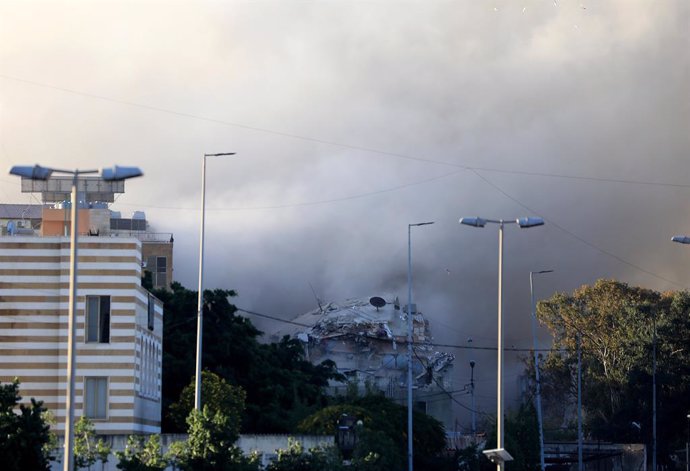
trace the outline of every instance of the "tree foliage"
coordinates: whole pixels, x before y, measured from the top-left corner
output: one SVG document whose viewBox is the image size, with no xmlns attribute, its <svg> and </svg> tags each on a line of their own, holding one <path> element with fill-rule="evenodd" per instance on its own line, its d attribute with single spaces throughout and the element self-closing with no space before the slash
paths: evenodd
<svg viewBox="0 0 690 471">
<path fill-rule="evenodd" d="M 42 402 L 32 398 L 30 405 L 19 404 L 19 414 L 14 413 L 14 409 L 21 400 L 19 393 L 19 381 L 15 379 L 11 384 L 0 384 L 0 457 L 2 457 L 2 469 L 7 471 L 40 470 L 49 470 L 49 445 L 51 441 L 51 436 L 45 415 L 46 411 Z"/>
<path fill-rule="evenodd" d="M 321 446 L 313 448 L 307 451 L 296 439 L 288 438 L 288 448 L 277 450 L 278 456 L 276 460 L 272 462 L 267 466 L 266 471 L 339 471 L 343 469 L 342 458 L 337 449 L 333 446 Z"/>
<path fill-rule="evenodd" d="M 221 411 L 228 416 L 229 426 L 239 435 L 241 424 L 242 414 L 245 408 L 246 394 L 242 388 L 228 384 L 225 380 L 216 374 L 209 371 L 202 371 L 201 394 L 203 404 L 212 414 Z M 195 377 L 184 389 L 178 402 L 172 404 L 170 408 L 170 415 L 174 424 L 180 428 L 185 426 L 187 418 L 194 407 L 195 391 Z"/>
<path fill-rule="evenodd" d="M 353 468 L 358 471 L 385 471 L 399 469 L 404 469 L 406 461 L 406 456 L 400 453 L 399 448 L 392 437 L 380 430 L 373 430 L 362 426 L 360 431 L 358 431 L 358 442 L 353 452 L 352 463 Z"/>
<path fill-rule="evenodd" d="M 162 455 L 160 440 L 160 435 L 154 434 L 149 436 L 148 440 L 145 443 L 143 435 L 135 435 L 129 436 L 127 442 L 125 450 L 120 452 L 115 452 L 119 461 L 116 467 L 124 471 L 162 471 L 167 467 L 168 461 Z"/>
<path fill-rule="evenodd" d="M 576 390 L 577 338 L 581 338 L 583 389 L 582 400 L 585 419 L 585 432 L 593 438 L 614 441 L 649 441 L 651 437 L 652 397 L 652 352 L 655 323 L 657 340 L 657 422 L 660 462 L 664 464 L 672 447 L 680 446 L 690 388 L 690 295 L 686 291 L 661 293 L 612 280 L 599 280 L 592 285 L 584 286 L 570 294 L 559 293 L 538 304 L 537 317 L 548 327 L 554 337 L 554 349 L 541 364 L 543 397 L 546 409 L 547 428 L 567 426 L 572 419 Z M 632 422 L 642 423 L 642 433 L 631 426 Z M 560 414 L 554 415 L 548 404 L 555 405 Z"/>
<path fill-rule="evenodd" d="M 360 449 L 355 451 L 355 455 L 362 460 L 369 456 L 368 462 L 375 463 L 375 454 L 397 466 L 406 462 L 407 450 L 407 408 L 395 403 L 381 395 L 368 395 L 363 397 L 351 398 L 348 402 L 324 408 L 299 423 L 298 430 L 303 433 L 335 434 L 337 421 L 343 414 L 351 415 L 362 421 L 362 430 L 358 433 L 364 433 L 369 439 L 358 442 Z M 445 430 L 439 421 L 419 411 L 413 411 L 414 432 L 413 439 L 415 466 L 421 469 L 428 468 L 430 463 L 435 463 L 445 447 Z"/>
<path fill-rule="evenodd" d="M 89 469 L 95 462 L 99 460 L 103 463 L 108 462 L 108 457 L 111 451 L 111 447 L 100 438 L 96 437 L 94 425 L 92 421 L 83 415 L 75 424 L 74 429 L 74 463 L 76 469 L 85 468 Z"/>
<path fill-rule="evenodd" d="M 250 433 L 286 433 L 292 431 L 300 420 L 328 403 L 324 390 L 329 380 L 338 377 L 334 363 L 328 362 L 315 366 L 306 360 L 302 344 L 297 340 L 286 338 L 277 343 L 261 344 L 258 340 L 261 334 L 248 319 L 236 314 L 237 310 L 228 300 L 237 294 L 229 290 L 206 290 L 204 294 L 203 366 L 232 385 L 242 387 L 246 392 L 246 410 L 243 419 L 243 431 Z M 155 293 L 165 304 L 163 359 L 163 430 L 167 432 L 180 432 L 184 430 L 177 414 L 170 414 L 170 406 L 176 401 L 194 374 L 195 360 L 197 293 L 186 289 L 178 283 L 173 283 L 170 291 L 160 290 Z"/>
<path fill-rule="evenodd" d="M 245 457 L 235 443 L 238 437 L 238 430 L 232 418 L 221 411 L 213 411 L 206 405 L 202 411 L 193 410 L 188 418 L 188 438 L 176 460 L 181 470 L 186 471 L 258 471 L 258 457 Z"/>
</svg>

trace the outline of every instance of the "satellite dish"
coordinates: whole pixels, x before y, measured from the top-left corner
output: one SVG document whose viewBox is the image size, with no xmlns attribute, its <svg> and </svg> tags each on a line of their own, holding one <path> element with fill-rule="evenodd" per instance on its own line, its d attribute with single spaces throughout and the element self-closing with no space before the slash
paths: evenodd
<svg viewBox="0 0 690 471">
<path fill-rule="evenodd" d="M 370 298 L 370 304 L 377 308 L 377 312 L 380 307 L 384 307 L 387 303 L 386 302 L 383 298 L 376 296 Z"/>
</svg>

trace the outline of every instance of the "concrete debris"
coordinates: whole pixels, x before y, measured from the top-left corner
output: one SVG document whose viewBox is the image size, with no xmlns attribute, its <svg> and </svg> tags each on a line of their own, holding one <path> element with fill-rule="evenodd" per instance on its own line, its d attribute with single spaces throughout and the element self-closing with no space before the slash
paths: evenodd
<svg viewBox="0 0 690 471">
<path fill-rule="evenodd" d="M 310 354 L 313 359 L 325 356 L 334 360 L 342 371 L 367 371 L 374 372 L 384 370 L 402 372 L 407 368 L 406 350 L 408 328 L 407 321 L 407 304 L 401 304 L 396 296 L 384 296 L 385 305 L 377 307 L 371 304 L 369 298 L 361 299 L 351 299 L 341 303 L 329 302 L 295 319 L 295 324 L 311 325 L 291 334 L 309 345 Z M 420 388 L 430 384 L 430 375 L 435 376 L 444 375 L 447 368 L 451 366 L 456 356 L 450 353 L 435 351 L 432 345 L 429 324 L 422 313 L 413 304 L 412 308 L 414 357 L 414 375 Z M 402 344 L 404 348 L 399 351 L 398 344 Z"/>
<path fill-rule="evenodd" d="M 304 342 L 307 357 L 314 365 L 326 360 L 334 361 L 340 373 L 346 378 L 346 382 L 332 381 L 329 385 L 329 394 L 336 395 L 350 394 L 354 387 L 358 394 L 367 394 L 374 390 L 401 404 L 406 404 L 408 392 L 408 353 L 407 344 L 408 324 L 407 305 L 393 295 L 383 296 L 379 295 L 371 298 L 351 299 L 340 303 L 319 301 L 319 307 L 294 319 L 292 324 L 273 334 L 271 339 L 278 340 L 287 334 Z M 452 415 L 452 396 L 447 392 L 453 390 L 451 370 L 455 358 L 453 354 L 437 351 L 432 343 L 431 329 L 429 323 L 417 306 L 412 305 L 412 321 L 413 353 L 412 362 L 413 392 L 415 404 L 449 427 Z"/>
</svg>

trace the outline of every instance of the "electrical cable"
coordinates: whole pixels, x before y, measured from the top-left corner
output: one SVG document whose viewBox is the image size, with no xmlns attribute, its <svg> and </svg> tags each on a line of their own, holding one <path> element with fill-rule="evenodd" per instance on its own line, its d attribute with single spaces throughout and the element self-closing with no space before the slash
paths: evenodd
<svg viewBox="0 0 690 471">
<path fill-rule="evenodd" d="M 417 343 L 413 343 L 413 347 L 417 346 L 421 347 L 425 346 L 436 347 L 451 348 L 463 350 L 497 351 L 497 347 L 483 346 L 474 346 L 447 344 L 433 342 Z M 238 312 L 242 312 L 262 318 L 306 328 L 311 328 L 315 326 L 287 320 L 281 318 L 249 310 L 236 306 Z M 503 347 L 503 350 L 513 352 L 533 352 L 534 348 Z M 537 352 L 568 352 L 570 349 L 560 348 L 538 348 Z M 366 335 L 360 335 L 369 340 L 389 343 L 390 339 Z M 396 344 L 403 346 L 407 345 L 407 339 L 396 340 Z M 595 351 L 582 349 L 581 351 Z M 347 333 L 347 335 L 356 335 Z"/>
<path fill-rule="evenodd" d="M 616 260 L 621 263 L 648 275 L 671 284 L 680 288 L 685 288 L 685 285 L 645 269 L 633 263 L 626 260 L 621 257 L 590 242 L 565 228 L 522 202 L 508 193 L 496 184 L 475 170 L 470 170 L 486 183 L 516 204 L 535 215 L 540 216 L 552 226 L 591 248 L 603 254 Z"/>
<path fill-rule="evenodd" d="M 460 168 L 461 170 L 425 180 L 367 193 L 332 199 L 283 205 L 261 206 L 242 208 L 221 208 L 215 209 L 209 208 L 209 211 L 221 210 L 228 211 L 282 209 L 292 207 L 325 204 L 354 199 L 397 190 L 451 176 L 463 170 L 470 170 L 489 185 L 509 199 L 520 206 L 535 214 L 539 214 L 482 175 L 479 171 L 554 178 L 561 178 L 609 183 L 636 184 L 682 188 L 690 188 L 690 184 L 684 184 L 608 178 L 511 170 L 485 167 L 474 167 L 456 163 L 418 157 L 361 146 L 353 145 L 294 134 L 219 120 L 177 111 L 133 102 L 51 85 L 2 74 L 0 78 L 65 92 L 116 103 L 189 118 L 207 121 L 230 126 L 328 145 L 384 155 L 404 159 Z M 681 288 L 685 285 L 648 270 L 592 243 L 561 226 L 548 218 L 541 216 L 550 224 L 587 246 L 623 264 L 648 275 Z M 152 208 L 163 209 L 192 210 L 192 208 L 173 208 L 148 205 Z"/>
<path fill-rule="evenodd" d="M 518 175 L 579 180 L 608 183 L 630 184 L 682 188 L 690 188 L 690 184 L 627 179 L 622 179 L 530 171 L 511 170 L 488 167 L 476 167 L 464 164 L 421 157 L 378 149 L 365 146 L 356 145 L 307 136 L 255 126 L 223 120 L 135 102 L 48 84 L 0 73 L 0 78 L 39 87 L 100 100 L 162 113 L 234 127 L 309 142 L 388 156 L 413 161 L 460 168 L 464 170 L 471 170 Z"/>
<path fill-rule="evenodd" d="M 321 205 L 353 200 L 395 191 L 440 180 L 463 172 L 466 170 L 459 170 L 428 178 L 378 190 L 335 198 L 320 200 L 274 205 L 233 207 L 211 208 L 206 208 L 206 211 L 219 212 L 229 212 L 246 211 L 283 209 Z M 145 205 L 133 203 L 118 203 L 123 206 L 140 207 L 167 210 L 200 211 L 198 207 L 179 207 L 156 205 Z"/>
</svg>

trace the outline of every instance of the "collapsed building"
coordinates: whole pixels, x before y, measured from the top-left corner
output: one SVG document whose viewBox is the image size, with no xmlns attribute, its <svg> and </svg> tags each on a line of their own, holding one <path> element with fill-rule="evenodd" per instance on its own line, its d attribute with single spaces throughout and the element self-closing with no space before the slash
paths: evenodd
<svg viewBox="0 0 690 471">
<path fill-rule="evenodd" d="M 329 387 L 332 395 L 345 395 L 348 388 L 355 389 L 361 394 L 371 391 L 380 391 L 387 397 L 401 404 L 407 404 L 407 379 L 408 357 L 407 341 L 408 325 L 406 304 L 401 305 L 397 297 L 377 297 L 348 300 L 342 303 L 328 303 L 293 320 L 292 331 L 279 334 L 289 334 L 304 342 L 307 358 L 314 364 L 330 359 L 335 362 L 339 372 L 347 378 L 347 383 L 334 383 Z M 413 356 L 412 360 L 413 382 L 413 402 L 415 407 L 441 421 L 449 430 L 452 426 L 452 387 L 450 372 L 455 356 L 449 353 L 437 351 L 432 344 L 429 322 L 412 304 L 413 334 Z"/>
</svg>

